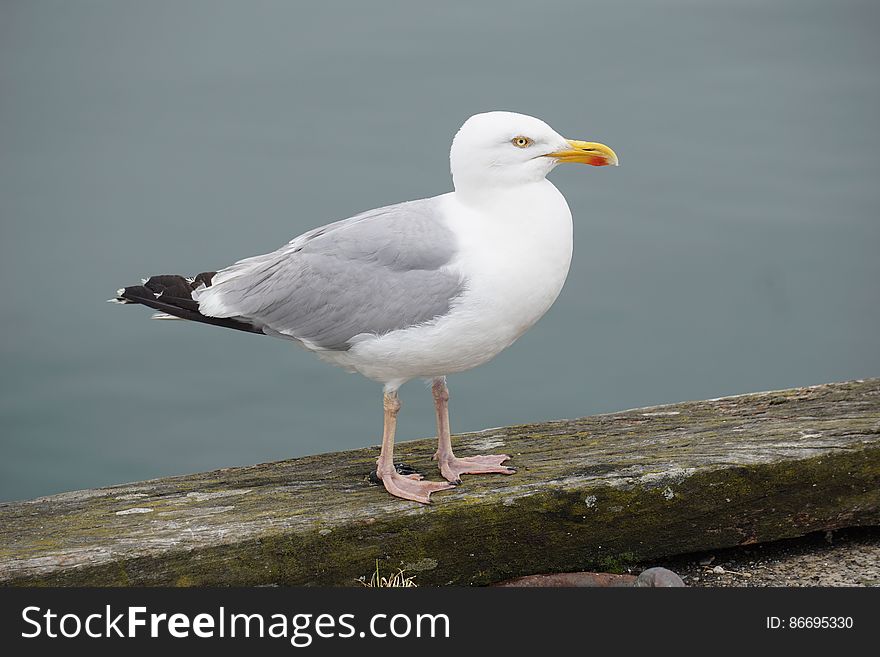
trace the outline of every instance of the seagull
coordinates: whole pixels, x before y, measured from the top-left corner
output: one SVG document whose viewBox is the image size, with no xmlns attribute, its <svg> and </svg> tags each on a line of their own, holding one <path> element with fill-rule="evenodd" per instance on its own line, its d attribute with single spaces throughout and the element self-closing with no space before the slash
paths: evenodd
<svg viewBox="0 0 880 657">
<path fill-rule="evenodd" d="M 428 505 L 432 493 L 456 487 L 464 474 L 514 474 L 507 454 L 456 457 L 451 444 L 446 376 L 484 364 L 510 345 L 543 316 L 559 295 L 567 276 L 572 254 L 572 214 L 564 197 L 546 177 L 559 163 L 583 163 L 595 166 L 618 165 L 615 152 L 604 144 L 565 139 L 542 120 L 522 114 L 496 111 L 470 116 L 455 136 L 449 153 L 454 192 L 379 208 L 304 233 L 273 252 L 244 259 L 224 269 L 195 276 L 159 275 L 119 290 L 113 302 L 144 305 L 158 311 L 153 318 L 190 320 L 293 341 L 330 363 L 383 384 L 384 428 L 376 475 L 390 495 Z M 416 377 L 430 381 L 436 411 L 438 447 L 434 456 L 445 482 L 430 481 L 393 463 L 393 448 L 400 403 L 398 389 Z"/>
</svg>

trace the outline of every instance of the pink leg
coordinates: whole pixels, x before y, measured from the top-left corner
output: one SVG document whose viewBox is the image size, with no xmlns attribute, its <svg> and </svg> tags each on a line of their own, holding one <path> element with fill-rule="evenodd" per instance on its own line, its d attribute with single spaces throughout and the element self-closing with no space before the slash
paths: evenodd
<svg viewBox="0 0 880 657">
<path fill-rule="evenodd" d="M 384 395 L 384 426 L 382 446 L 377 462 L 377 476 L 381 479 L 386 490 L 394 496 L 426 504 L 430 503 L 430 495 L 434 492 L 455 488 L 451 484 L 443 482 L 429 482 L 421 481 L 422 476 L 417 474 L 405 475 L 399 474 L 394 467 L 393 458 L 393 448 L 397 416 L 401 405 L 396 392 L 391 392 Z"/>
<path fill-rule="evenodd" d="M 433 458 L 438 461 L 441 473 L 449 482 L 460 483 L 461 474 L 477 474 L 490 473 L 515 474 L 515 470 L 501 464 L 510 458 L 508 455 L 484 455 L 462 458 L 456 457 L 452 450 L 448 410 L 449 395 L 444 376 L 433 380 L 432 388 L 437 419 L 438 439 L 438 449 Z"/>
</svg>

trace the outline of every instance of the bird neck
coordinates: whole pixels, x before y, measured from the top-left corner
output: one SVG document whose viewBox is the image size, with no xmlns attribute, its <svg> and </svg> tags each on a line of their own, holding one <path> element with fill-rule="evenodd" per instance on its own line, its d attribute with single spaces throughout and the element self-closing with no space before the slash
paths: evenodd
<svg viewBox="0 0 880 657">
<path fill-rule="evenodd" d="M 482 184 L 476 184 L 470 179 L 464 185 L 456 180 L 455 189 L 455 195 L 458 201 L 467 206 L 480 210 L 490 208 L 512 207 L 519 203 L 530 205 L 536 200 L 549 195 L 558 195 L 558 191 L 549 181 L 542 177 L 538 180 L 511 184 L 506 184 L 498 180 L 486 181 Z"/>
<path fill-rule="evenodd" d="M 466 159 L 454 153 L 451 159 L 451 172 L 455 190 L 464 199 L 471 200 L 475 203 L 480 203 L 486 198 L 506 197 L 518 191 L 534 186 L 549 185 L 546 176 L 554 167 L 556 162 L 549 158 L 536 158 L 523 166 L 495 166 L 477 159 Z"/>
</svg>

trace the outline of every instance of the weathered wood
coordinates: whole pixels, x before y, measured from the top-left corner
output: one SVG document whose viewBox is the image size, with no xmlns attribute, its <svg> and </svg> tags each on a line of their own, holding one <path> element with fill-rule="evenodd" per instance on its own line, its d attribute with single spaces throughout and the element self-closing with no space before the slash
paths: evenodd
<svg viewBox="0 0 880 657">
<path fill-rule="evenodd" d="M 487 430 L 455 438 L 460 454 L 507 451 L 519 473 L 512 476 L 468 476 L 457 490 L 437 494 L 431 507 L 392 498 L 366 480 L 378 451 L 372 448 L 64 494 L 0 506 L 0 583 L 50 585 L 163 585 L 348 584 L 373 571 L 378 558 L 383 571 L 404 567 L 421 585 L 490 583 L 528 574 L 584 570 L 610 570 L 630 561 L 802 535 L 815 530 L 880 523 L 880 380 L 875 379 L 649 408 L 578 419 Z M 399 444 L 398 457 L 436 480 L 432 439 Z"/>
</svg>

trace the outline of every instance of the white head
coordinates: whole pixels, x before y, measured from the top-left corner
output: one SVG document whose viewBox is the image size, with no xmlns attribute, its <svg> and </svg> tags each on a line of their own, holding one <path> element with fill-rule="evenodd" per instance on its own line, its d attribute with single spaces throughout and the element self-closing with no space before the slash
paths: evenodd
<svg viewBox="0 0 880 657">
<path fill-rule="evenodd" d="M 534 117 L 510 112 L 494 111 L 472 116 L 464 123 L 454 138 L 450 153 L 451 172 L 456 191 L 463 192 L 521 185 L 542 180 L 560 162 L 581 162 L 596 166 L 617 165 L 617 157 L 611 149 L 601 144 L 568 140 L 557 133 L 546 123 Z"/>
</svg>

